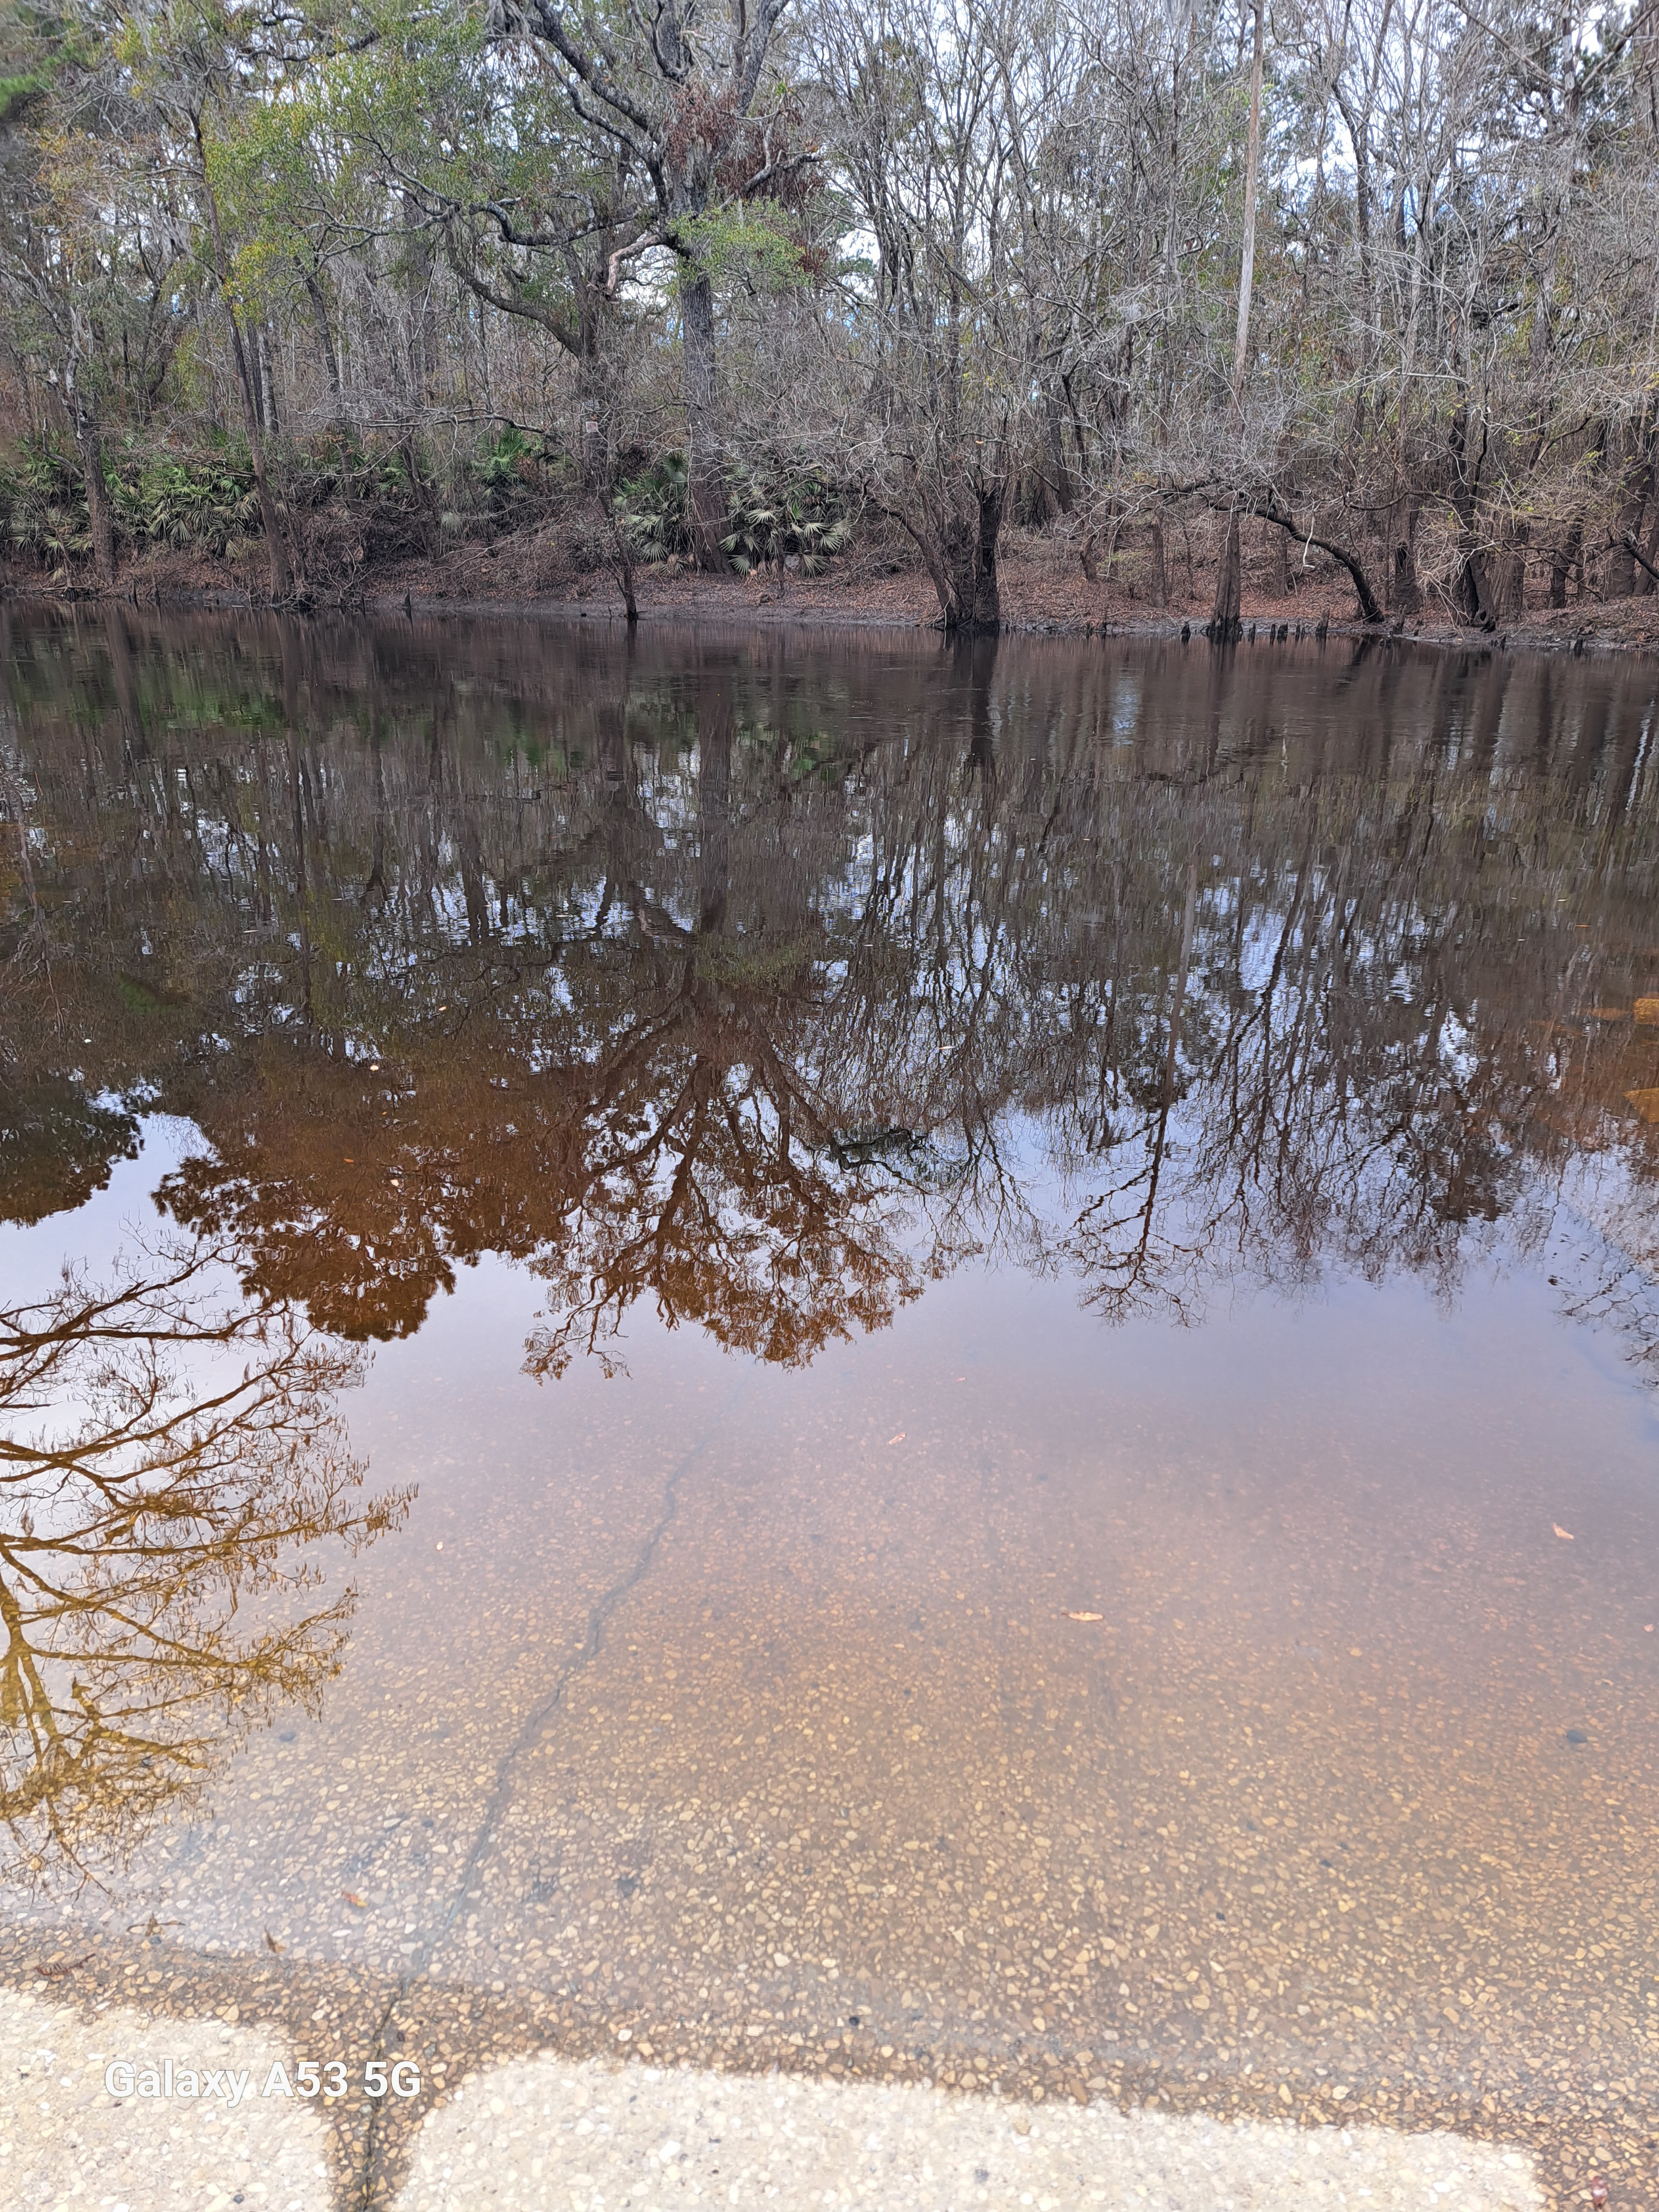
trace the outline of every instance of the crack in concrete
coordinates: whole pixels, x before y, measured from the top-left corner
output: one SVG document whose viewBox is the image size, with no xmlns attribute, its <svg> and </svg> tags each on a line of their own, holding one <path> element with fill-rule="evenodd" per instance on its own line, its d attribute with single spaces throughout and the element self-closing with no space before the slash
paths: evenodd
<svg viewBox="0 0 1659 2212">
<path fill-rule="evenodd" d="M 631 1566 L 590 1607 L 582 1650 L 562 1666 L 550 1691 L 524 1722 L 514 1741 L 502 1753 L 479 1826 L 446 1910 L 398 1981 L 374 2030 L 371 2046 L 377 2057 L 389 2063 L 386 2035 L 398 2006 L 428 1978 L 433 1954 L 455 1923 L 471 1883 L 485 1863 L 500 1821 L 511 1800 L 514 1768 L 524 1754 L 537 1745 L 563 1705 L 571 1683 L 593 1662 L 604 1647 L 605 1630 L 614 1611 L 649 1573 L 663 1538 L 678 1514 L 679 1485 L 718 1433 L 753 1378 L 746 1373 L 727 1396 L 701 1437 L 685 1452 L 667 1477 L 659 1520 L 641 1541 Z M 381 2135 L 380 2119 L 387 2108 L 384 2100 L 371 2110 L 356 2179 L 346 2197 L 352 2212 L 368 2212 L 373 2203 Z"/>
</svg>

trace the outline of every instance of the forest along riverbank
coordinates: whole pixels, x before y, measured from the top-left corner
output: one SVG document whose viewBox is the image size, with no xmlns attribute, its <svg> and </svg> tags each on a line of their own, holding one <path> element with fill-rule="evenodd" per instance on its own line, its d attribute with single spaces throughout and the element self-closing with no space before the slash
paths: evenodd
<svg viewBox="0 0 1659 2212">
<path fill-rule="evenodd" d="M 413 29 L 382 0 L 343 46 L 320 18 L 293 38 L 239 10 L 186 29 L 153 0 L 114 20 L 68 0 L 71 27 L 17 7 L 0 17 L 7 194 L 0 207 L 0 540 L 40 577 L 102 585 L 182 553 L 283 606 L 350 597 L 398 563 L 520 558 L 538 598 L 579 574 L 671 561 L 710 574 L 820 570 L 902 548 L 949 631 L 995 630 L 1020 533 L 1047 535 L 1082 574 L 1236 631 L 1245 590 L 1340 587 L 1354 613 L 1379 624 L 1452 616 L 1500 636 L 1533 611 L 1650 596 L 1659 580 L 1659 349 L 1646 270 L 1659 264 L 1659 99 L 1645 0 L 1536 20 L 1522 0 L 1492 0 L 1477 39 L 1449 0 L 1404 24 L 1387 0 L 1346 9 L 1340 39 L 1319 6 L 1233 0 L 1194 19 L 1110 0 L 1082 23 L 992 0 L 959 0 L 926 16 L 863 0 L 769 0 L 712 17 L 690 0 L 595 30 L 557 0 L 490 9 L 447 0 Z"/>
<path fill-rule="evenodd" d="M 1352 592 L 1326 575 L 1285 592 L 1268 572 L 1246 565 L 1241 585 L 1241 643 L 1291 642 L 1322 635 L 1417 642 L 1472 652 L 1498 650 L 1659 652 L 1659 596 L 1581 599 L 1559 609 L 1531 606 L 1491 629 L 1470 625 L 1434 604 L 1370 625 L 1355 620 Z M 307 611 L 322 618 L 393 617 L 406 611 L 448 618 L 489 610 L 546 621 L 625 618 L 626 607 L 611 569 L 580 570 L 550 556 L 543 539 L 505 538 L 463 545 L 440 559 L 384 563 L 307 595 Z M 683 566 L 639 568 L 635 576 L 635 605 L 642 620 L 762 626 L 939 628 L 936 595 L 925 570 L 898 547 L 878 559 L 851 556 L 822 575 L 805 575 L 777 564 L 748 574 L 711 574 Z M 1125 586 L 1085 577 L 1071 540 L 1018 534 L 1000 560 L 1002 633 L 1201 637 L 1212 611 L 1200 577 L 1182 583 L 1179 568 L 1163 605 Z M 266 595 L 258 571 L 239 584 L 225 564 L 167 554 L 125 567 L 108 592 L 81 588 L 71 603 L 112 603 L 156 612 L 264 608 Z M 22 605 L 58 604 L 59 590 L 36 573 L 15 570 L 3 590 Z"/>
<path fill-rule="evenodd" d="M 590 624 L 163 621 L 108 611 L 13 625 L 21 840 L 3 845 L 4 944 L 28 1018 L 4 1029 L 0 1347 L 13 1465 L 0 1557 L 21 1638 L 0 1964 L 40 1998 L 269 2033 L 318 2062 L 419 2068 L 422 2098 L 325 2112 L 332 2172 L 414 2185 L 421 2115 L 449 2099 L 447 2142 L 477 2141 L 461 2076 L 506 2066 L 489 2099 L 600 2098 L 576 2061 L 943 2092 L 986 2111 L 1081 2106 L 1463 2136 L 1563 2205 L 1605 2172 L 1614 2206 L 1640 2208 L 1659 2125 L 1650 1952 L 1659 1816 L 1652 1467 L 1659 1042 L 1651 673 L 1642 665 L 1292 642 L 1219 656 L 1166 642 L 619 635 Z M 157 1427 L 137 1467 L 118 1415 L 139 1390 Z M 37 1407 L 76 1422 L 70 1481 Z"/>
</svg>

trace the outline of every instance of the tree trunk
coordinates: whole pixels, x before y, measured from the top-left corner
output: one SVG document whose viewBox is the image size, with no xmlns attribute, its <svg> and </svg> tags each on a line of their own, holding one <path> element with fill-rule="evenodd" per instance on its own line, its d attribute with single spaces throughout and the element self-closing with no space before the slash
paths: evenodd
<svg viewBox="0 0 1659 2212">
<path fill-rule="evenodd" d="M 294 581 L 283 520 L 269 483 L 256 390 L 247 350 L 234 304 L 234 295 L 216 200 L 209 177 L 204 132 L 198 118 L 195 131 L 218 285 L 230 332 L 238 385 L 265 539 L 273 598 L 281 603 L 294 597 Z"/>
<path fill-rule="evenodd" d="M 1206 633 L 1213 642 L 1234 641 L 1241 635 L 1242 574 L 1239 513 L 1237 504 L 1230 509 L 1212 617 Z"/>
<path fill-rule="evenodd" d="M 695 557 L 702 568 L 719 572 L 728 566 L 721 540 L 725 534 L 726 496 L 718 444 L 715 335 L 712 286 L 705 274 L 682 291 L 684 395 L 688 424 L 689 523 Z"/>
<path fill-rule="evenodd" d="M 407 191 L 402 195 L 402 221 L 405 236 L 404 273 L 409 317 L 409 354 L 410 394 L 415 407 L 423 410 L 428 403 L 438 363 L 438 337 L 434 305 L 432 297 L 433 253 L 430 235 L 423 225 L 419 204 Z"/>
<path fill-rule="evenodd" d="M 95 576 L 100 586 L 108 589 L 114 582 L 114 562 L 112 520 L 103 471 L 100 430 L 94 410 L 88 406 L 77 386 L 73 398 L 76 432 L 82 457 Z"/>
<path fill-rule="evenodd" d="M 947 495 L 936 509 L 922 496 L 911 511 L 896 506 L 887 511 L 915 540 L 933 580 L 940 607 L 941 625 L 947 633 L 963 635 L 996 632 L 1000 625 L 1000 592 L 996 565 L 997 546 L 1006 495 L 1006 482 L 1000 481 L 990 488 L 963 486 Z"/>
<path fill-rule="evenodd" d="M 83 481 L 96 580 L 106 589 L 113 583 L 113 545 L 112 524 L 103 471 L 100 428 L 95 409 L 88 404 L 79 372 L 90 336 L 88 326 L 78 310 L 71 306 L 69 344 L 64 367 L 64 398 L 71 419 L 82 462 Z"/>
<path fill-rule="evenodd" d="M 1494 587 L 1484 551 L 1474 544 L 1467 543 L 1456 583 L 1457 602 L 1468 623 L 1490 631 L 1498 626 Z"/>
<path fill-rule="evenodd" d="M 343 419 L 343 394 L 340 365 L 329 317 L 326 300 L 315 272 L 296 259 L 311 309 L 317 353 L 325 372 L 337 420 Z"/>
<path fill-rule="evenodd" d="M 1281 531 L 1273 529 L 1270 525 L 1267 531 L 1271 585 L 1274 598 L 1281 602 L 1293 595 L 1294 582 L 1290 566 L 1288 537 Z"/>
<path fill-rule="evenodd" d="M 1400 616 L 1416 616 L 1421 610 L 1421 589 L 1415 562 L 1414 541 L 1421 501 L 1409 497 L 1394 509 L 1389 518 L 1388 601 L 1389 611 Z"/>
<path fill-rule="evenodd" d="M 438 501 L 422 472 L 414 428 L 406 428 L 400 447 L 412 492 L 415 496 L 424 545 L 428 559 L 437 560 L 442 550 L 442 524 Z"/>
<path fill-rule="evenodd" d="M 1564 541 L 1557 544 L 1552 557 L 1549 604 L 1554 610 L 1566 607 L 1568 583 L 1576 562 L 1582 557 L 1583 525 L 1575 521 Z"/>
<path fill-rule="evenodd" d="M 1501 625 L 1520 620 L 1524 613 L 1525 552 L 1523 542 L 1511 544 L 1493 558 L 1493 616 Z"/>
<path fill-rule="evenodd" d="M 267 420 L 267 412 L 261 350 L 258 343 L 258 325 L 251 326 L 245 335 L 247 345 L 245 374 L 252 380 L 252 408 L 263 430 Z"/>
<path fill-rule="evenodd" d="M 617 580 L 623 594 L 626 618 L 630 629 L 639 619 L 635 586 L 635 569 L 633 551 L 626 532 L 613 504 L 602 495 L 601 507 L 610 527 L 613 549 L 613 564 Z"/>
<path fill-rule="evenodd" d="M 1260 155 L 1261 92 L 1264 49 L 1264 0 L 1255 0 L 1253 63 L 1251 74 L 1243 217 L 1232 391 L 1235 410 L 1242 413 L 1252 298 Z M 1212 617 L 1206 633 L 1214 643 L 1234 641 L 1241 635 L 1242 574 L 1239 509 L 1236 501 L 1230 510 Z"/>
<path fill-rule="evenodd" d="M 1383 611 L 1358 556 L 1344 544 L 1323 538 L 1276 506 L 1261 503 L 1254 509 L 1261 518 L 1307 544 L 1316 545 L 1347 571 L 1354 587 L 1361 619 L 1369 623 L 1380 623 L 1383 619 Z"/>
<path fill-rule="evenodd" d="M 258 372 L 258 381 L 262 397 L 262 424 L 268 437 L 274 439 L 279 434 L 275 385 L 266 328 L 262 323 L 255 326 L 255 347 Z"/>
<path fill-rule="evenodd" d="M 1462 559 L 1455 587 L 1457 600 L 1467 622 L 1489 630 L 1497 627 L 1493 588 L 1485 554 L 1475 527 L 1479 511 L 1478 480 L 1486 450 L 1486 428 L 1482 424 L 1480 452 L 1471 468 L 1469 463 L 1468 410 L 1461 407 L 1452 420 L 1449 443 L 1455 472 L 1450 498 L 1458 519 Z"/>
<path fill-rule="evenodd" d="M 1044 482 L 1051 505 L 1057 514 L 1069 514 L 1074 503 L 1074 486 L 1065 447 L 1064 428 L 1060 409 L 1051 392 L 1045 402 L 1044 442 L 1046 452 Z"/>
<path fill-rule="evenodd" d="M 584 349 L 577 362 L 577 403 L 579 413 L 579 453 L 584 489 L 597 493 L 605 493 L 609 483 L 610 457 L 609 426 L 612 398 L 610 367 L 599 352 L 596 332 L 583 331 Z"/>
<path fill-rule="evenodd" d="M 1154 520 L 1150 527 L 1148 546 L 1151 557 L 1152 593 L 1154 603 L 1160 607 L 1167 607 L 1170 597 L 1167 553 L 1164 531 L 1161 520 Z"/>
<path fill-rule="evenodd" d="M 975 631 L 994 632 L 1000 629 L 1000 613 L 997 561 L 998 544 L 1005 501 L 1005 488 L 1000 483 L 992 491 L 981 490 L 978 495 L 978 549 L 972 627 Z"/>
<path fill-rule="evenodd" d="M 1000 625 L 1000 592 L 996 564 L 997 549 L 1006 488 L 1000 482 L 992 488 L 969 491 L 972 512 L 956 511 L 950 543 L 945 550 L 945 565 L 948 590 L 942 606 L 945 629 L 952 632 L 974 634 L 995 632 Z"/>
<path fill-rule="evenodd" d="M 1650 561 L 1646 552 L 1632 538 L 1626 549 L 1642 572 L 1656 583 L 1659 583 L 1659 565 Z"/>
<path fill-rule="evenodd" d="M 1617 441 L 1621 465 L 1621 504 L 1613 534 L 1615 542 L 1603 572 L 1603 597 L 1609 598 L 1629 597 L 1636 591 L 1638 567 L 1628 548 L 1628 539 L 1640 539 L 1642 522 L 1653 483 L 1653 461 L 1644 416 L 1623 431 Z M 1609 435 L 1608 447 L 1615 441 Z"/>
<path fill-rule="evenodd" d="M 231 303 L 228 280 L 222 289 L 239 385 L 267 550 L 273 599 L 284 602 L 294 595 L 293 574 L 288 552 L 283 520 L 270 485 L 255 391 L 241 331 Z"/>
<path fill-rule="evenodd" d="M 1391 611 L 1401 616 L 1419 614 L 1421 609 L 1421 590 L 1415 566 L 1413 546 L 1408 538 L 1401 538 L 1395 540 L 1393 547 L 1389 586 L 1389 605 Z"/>
<path fill-rule="evenodd" d="M 343 478 L 349 472 L 349 436 L 340 353 L 331 325 L 326 299 L 315 271 L 295 258 L 302 278 L 311 310 L 315 347 L 326 376 L 337 436 L 340 441 Z"/>
<path fill-rule="evenodd" d="M 1638 596 L 1650 595 L 1656 588 L 1653 563 L 1659 560 L 1659 517 L 1656 517 L 1649 535 L 1645 548 L 1646 562 L 1641 565 L 1637 585 Z"/>
<path fill-rule="evenodd" d="M 1243 235 L 1232 392 L 1236 407 L 1241 407 L 1247 358 L 1252 293 L 1259 175 L 1261 100 L 1264 58 L 1264 0 L 1255 0 L 1254 51 L 1251 76 Z"/>
</svg>

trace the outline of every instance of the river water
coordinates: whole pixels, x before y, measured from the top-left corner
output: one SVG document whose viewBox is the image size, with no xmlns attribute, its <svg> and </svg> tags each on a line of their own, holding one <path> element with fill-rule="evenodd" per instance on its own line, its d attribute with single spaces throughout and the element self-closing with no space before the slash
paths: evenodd
<svg viewBox="0 0 1659 2212">
<path fill-rule="evenodd" d="M 1659 2173 L 1659 903 L 1655 665 L 1356 645 L 930 640 L 420 623 L 334 628 L 123 613 L 10 621 L 0 774 L 0 1595 L 4 1604 L 3 1969 L 15 1981 L 325 2023 L 343 2047 L 415 2055 L 432 2094 L 477 2058 L 549 2046 L 1282 2117 L 1455 2126 L 1535 2148 L 1562 2202 L 1604 2170 L 1620 2203 L 1648 2203 Z"/>
</svg>

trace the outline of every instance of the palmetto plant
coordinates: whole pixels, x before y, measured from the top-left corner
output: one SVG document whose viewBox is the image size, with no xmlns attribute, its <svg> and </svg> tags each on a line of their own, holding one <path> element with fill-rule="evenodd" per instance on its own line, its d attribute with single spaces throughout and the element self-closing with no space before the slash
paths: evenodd
<svg viewBox="0 0 1659 2212">
<path fill-rule="evenodd" d="M 117 509 L 120 522 L 132 538 L 180 547 L 193 547 L 222 556 L 229 537 L 258 535 L 260 507 L 251 469 L 224 458 L 190 463 L 162 459 L 146 465 L 135 486 L 117 491 Z"/>
<path fill-rule="evenodd" d="M 844 493 L 816 470 L 781 463 L 748 466 L 736 471 L 730 481 L 726 532 L 720 542 L 732 568 L 742 574 L 763 566 L 796 562 L 804 574 L 815 574 L 850 542 L 856 520 Z M 688 515 L 688 464 L 683 451 L 665 453 L 650 470 L 623 484 L 617 495 L 616 512 L 638 558 L 652 563 L 690 556 L 693 548 Z"/>
<path fill-rule="evenodd" d="M 71 561 L 88 556 L 92 541 L 79 462 L 47 439 L 25 438 L 0 479 L 0 503 L 4 505 L 6 537 L 12 545 L 48 564 L 61 576 Z"/>
<path fill-rule="evenodd" d="M 615 512 L 637 558 L 653 563 L 690 553 L 691 541 L 688 521 L 689 464 L 684 452 L 672 449 L 643 474 L 622 483 L 617 495 Z"/>
<path fill-rule="evenodd" d="M 796 472 L 757 468 L 743 471 L 732 483 L 728 516 L 730 528 L 721 544 L 734 568 L 744 574 L 756 567 L 798 561 L 802 574 L 815 574 L 851 540 L 855 520 L 842 493 L 814 470 Z"/>
<path fill-rule="evenodd" d="M 494 504 L 505 505 L 519 494 L 529 482 L 534 464 L 543 457 L 536 442 L 515 424 L 507 423 L 484 451 L 479 470 L 481 482 Z"/>
</svg>

